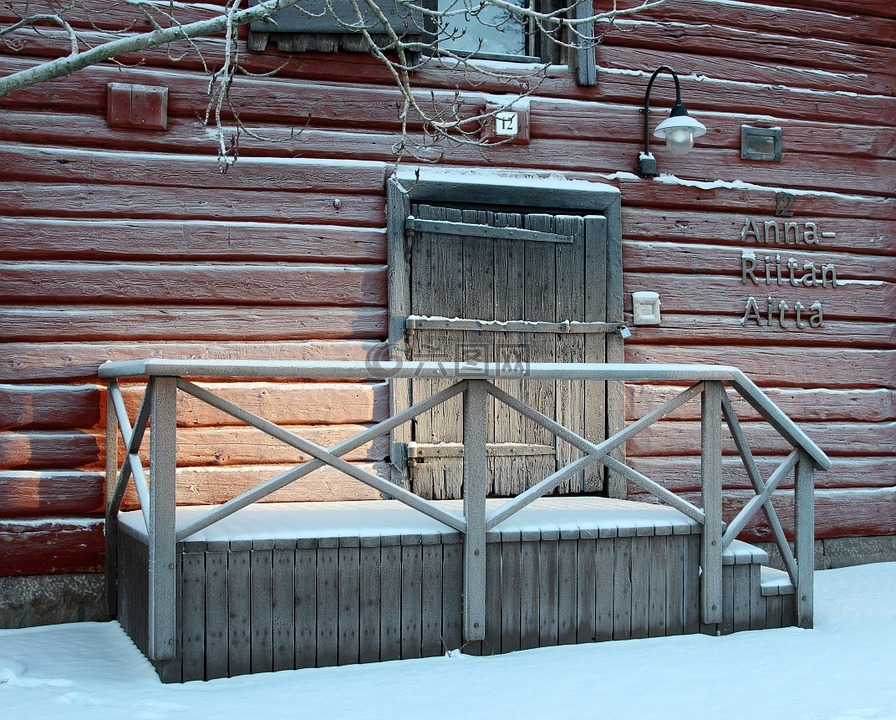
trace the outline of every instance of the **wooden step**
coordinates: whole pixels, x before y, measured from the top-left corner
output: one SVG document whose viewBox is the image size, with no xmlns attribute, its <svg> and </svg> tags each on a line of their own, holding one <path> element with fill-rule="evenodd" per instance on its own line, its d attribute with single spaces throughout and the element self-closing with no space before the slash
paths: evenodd
<svg viewBox="0 0 896 720">
<path fill-rule="evenodd" d="M 765 597 L 781 595 L 794 595 L 794 588 L 787 572 L 766 566 L 761 567 L 760 584 L 761 594 Z"/>
</svg>

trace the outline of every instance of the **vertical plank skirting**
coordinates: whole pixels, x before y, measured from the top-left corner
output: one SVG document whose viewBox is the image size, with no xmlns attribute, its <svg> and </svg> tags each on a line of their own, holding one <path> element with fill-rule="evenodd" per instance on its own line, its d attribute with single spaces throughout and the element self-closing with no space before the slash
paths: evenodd
<svg viewBox="0 0 896 720">
<path fill-rule="evenodd" d="M 360 662 L 360 609 L 361 595 L 360 572 L 360 544 L 358 538 L 340 538 L 338 562 L 338 600 L 339 604 L 338 619 L 338 665 L 353 664 Z"/>
<path fill-rule="evenodd" d="M 186 540 L 176 545 L 176 657 L 153 662 L 165 682 L 209 679 L 274 670 L 432 656 L 459 649 L 471 654 L 493 654 L 551 645 L 701 632 L 722 633 L 797 623 L 798 600 L 783 574 L 759 569 L 766 555 L 740 542 L 723 556 L 721 616 L 717 624 L 702 623 L 700 575 L 703 542 L 697 525 L 674 527 L 619 522 L 615 526 L 578 530 L 547 523 L 540 529 L 489 531 L 486 536 L 485 631 L 482 641 L 463 641 L 464 542 L 459 532 L 217 541 Z M 119 621 L 143 652 L 151 647 L 150 552 L 145 536 L 124 525 L 117 539 L 120 578 Z"/>
</svg>

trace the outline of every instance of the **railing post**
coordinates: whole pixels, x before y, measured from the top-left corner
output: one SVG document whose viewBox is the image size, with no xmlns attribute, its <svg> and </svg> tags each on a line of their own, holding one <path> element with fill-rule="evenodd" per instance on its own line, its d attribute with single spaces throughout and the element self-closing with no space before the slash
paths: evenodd
<svg viewBox="0 0 896 720">
<path fill-rule="evenodd" d="M 814 537 L 814 466 L 812 460 L 805 451 L 800 450 L 795 472 L 795 495 L 794 504 L 795 526 L 795 552 L 797 563 L 797 584 L 795 597 L 797 621 L 799 627 L 808 629 L 813 627 Z"/>
<path fill-rule="evenodd" d="M 486 435 L 487 401 L 486 380 L 471 380 L 463 396 L 463 432 L 464 448 L 463 471 L 463 494 L 466 529 L 464 541 L 464 567 L 463 634 L 465 643 L 485 639 L 486 595 L 486 527 L 485 523 L 487 478 L 488 477 Z"/>
<path fill-rule="evenodd" d="M 116 490 L 118 471 L 118 439 L 119 429 L 115 407 L 112 401 L 110 388 L 107 382 L 106 423 L 105 432 L 105 578 L 107 610 L 112 618 L 118 614 L 117 573 L 118 565 L 117 558 L 117 511 L 113 513 L 112 506 Z"/>
<path fill-rule="evenodd" d="M 155 390 L 152 401 L 150 448 L 151 483 L 148 536 L 149 544 L 149 619 L 150 625 L 148 655 L 153 661 L 176 658 L 176 616 L 177 578 L 175 558 L 176 416 L 176 377 L 157 377 L 155 381 Z"/>
<path fill-rule="evenodd" d="M 722 458 L 721 433 L 721 405 L 724 389 L 720 381 L 707 381 L 701 397 L 701 478 L 702 500 L 705 518 L 702 537 L 701 558 L 702 573 L 701 580 L 701 613 L 703 623 L 708 625 L 722 622 L 722 484 L 721 480 Z"/>
</svg>

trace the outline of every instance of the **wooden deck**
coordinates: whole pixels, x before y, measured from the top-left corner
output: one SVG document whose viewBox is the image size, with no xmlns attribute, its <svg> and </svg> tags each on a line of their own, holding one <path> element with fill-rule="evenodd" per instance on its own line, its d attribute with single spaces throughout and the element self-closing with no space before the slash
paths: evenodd
<svg viewBox="0 0 896 720">
<path fill-rule="evenodd" d="M 493 654 L 552 645 L 704 632 L 712 634 L 789 625 L 795 622 L 793 587 L 785 574 L 761 567 L 768 555 L 737 540 L 723 554 L 722 622 L 701 625 L 699 582 L 701 525 L 672 508 L 608 498 L 541 498 L 487 533 L 485 640 L 463 644 L 463 535 L 395 501 L 253 505 L 177 543 L 177 623 L 175 659 L 154 661 L 161 678 L 168 683 L 268 671 L 430 656 L 459 648 L 470 654 Z M 142 515 L 121 512 L 118 539 L 119 620 L 140 649 L 149 655 L 149 551 Z M 209 509 L 181 507 L 177 515 L 185 520 Z M 462 513 L 460 500 L 438 503 L 451 512 Z M 505 501 L 488 500 L 490 510 Z"/>
</svg>

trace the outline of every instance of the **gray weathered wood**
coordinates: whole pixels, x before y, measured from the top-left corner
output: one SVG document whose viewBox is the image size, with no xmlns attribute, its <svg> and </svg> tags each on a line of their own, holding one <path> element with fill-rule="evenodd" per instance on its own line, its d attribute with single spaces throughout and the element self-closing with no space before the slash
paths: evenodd
<svg viewBox="0 0 896 720">
<path fill-rule="evenodd" d="M 664 636 L 668 634 L 667 619 L 669 612 L 670 602 L 668 596 L 668 579 L 667 569 L 671 564 L 670 551 L 670 536 L 663 536 L 657 535 L 650 538 L 648 545 L 649 561 L 648 632 L 650 636 Z"/>
<path fill-rule="evenodd" d="M 683 634 L 684 629 L 684 569 L 685 545 L 689 536 L 674 535 L 667 538 L 666 571 L 666 635 L 673 635 Z"/>
<path fill-rule="evenodd" d="M 408 351 L 405 332 L 405 318 L 411 312 L 409 256 L 406 252 L 404 220 L 410 213 L 410 201 L 404 188 L 393 179 L 387 180 L 387 255 L 389 310 L 388 345 L 388 355 L 392 360 L 402 361 L 408 358 Z M 390 415 L 412 406 L 410 380 L 396 378 L 390 382 Z M 406 467 L 400 453 L 393 450 L 391 456 L 393 465 L 392 480 L 408 489 Z M 398 447 L 412 439 L 410 425 L 404 424 L 392 429 L 391 438 L 392 447 Z"/>
<path fill-rule="evenodd" d="M 577 35 L 575 42 L 576 47 L 574 51 L 575 55 L 576 77 L 579 86 L 593 86 L 597 84 L 596 43 L 593 39 L 595 35 L 594 23 L 582 23 L 576 27 Z M 591 16 L 594 9 L 591 4 L 579 2 L 574 5 L 574 13 L 577 20 L 585 20 Z"/>
<path fill-rule="evenodd" d="M 435 538 L 429 541 L 425 538 L 422 547 L 421 629 L 421 655 L 425 657 L 443 654 L 446 650 L 442 642 L 443 570 L 442 554 L 443 548 L 440 538 Z"/>
<path fill-rule="evenodd" d="M 613 607 L 612 640 L 630 639 L 632 635 L 632 594 L 633 590 L 632 561 L 632 540 L 628 537 L 619 537 L 614 540 L 613 571 Z"/>
<path fill-rule="evenodd" d="M 273 553 L 272 598 L 272 640 L 273 646 L 272 669 L 276 671 L 295 668 L 295 542 L 287 540 L 275 541 Z"/>
<path fill-rule="evenodd" d="M 574 644 L 577 640 L 578 610 L 577 553 L 577 540 L 573 538 L 564 538 L 562 533 L 558 546 L 558 644 Z M 572 530 L 570 534 L 578 535 L 577 531 Z"/>
<path fill-rule="evenodd" d="M 487 406 L 487 394 L 484 381 L 471 381 L 463 397 L 463 432 L 466 451 L 464 459 L 464 516 L 466 523 L 466 531 L 464 537 L 464 638 L 466 642 L 485 639 L 486 547 L 485 503 L 487 475 L 486 428 Z"/>
<path fill-rule="evenodd" d="M 183 668 L 183 680 L 205 680 L 205 659 L 206 655 L 205 634 L 206 594 L 206 568 L 204 547 L 185 551 L 182 560 L 182 604 L 183 626 L 181 657 Z"/>
<path fill-rule="evenodd" d="M 251 541 L 233 541 L 228 555 L 227 568 L 228 630 L 228 674 L 232 676 L 247 674 L 251 671 L 251 644 L 250 569 Z"/>
<path fill-rule="evenodd" d="M 600 335 L 618 331 L 623 325 L 619 323 L 593 322 L 569 320 L 555 322 L 518 320 L 488 320 L 472 318 L 459 318 L 431 317 L 412 315 L 406 319 L 406 329 L 410 331 L 427 330 L 473 331 L 495 333 L 546 333 L 564 335 Z M 600 362 L 594 359 L 587 362 Z M 520 310 L 519 315 L 524 314 Z"/>
<path fill-rule="evenodd" d="M 206 552 L 205 575 L 205 679 L 221 678 L 228 676 L 228 615 L 227 550 L 210 550 Z"/>
<path fill-rule="evenodd" d="M 106 567 L 105 580 L 107 612 L 114 618 L 117 614 L 118 592 L 117 574 L 118 558 L 117 517 L 124 488 L 119 489 L 118 476 L 118 453 L 119 443 L 118 426 L 115 408 L 112 402 L 107 401 L 106 408 L 105 437 L 105 514 L 105 561 Z M 115 381 L 110 381 L 107 392 L 107 398 L 113 387 L 117 388 Z"/>
<path fill-rule="evenodd" d="M 801 450 L 796 469 L 796 482 L 794 506 L 796 532 L 795 543 L 795 550 L 797 565 L 796 595 L 795 599 L 796 623 L 800 628 L 813 628 L 814 583 L 814 469 L 812 461 L 806 452 Z"/>
<path fill-rule="evenodd" d="M 597 562 L 597 540 L 590 537 L 586 538 L 584 534 L 577 542 L 576 571 L 577 584 L 576 588 L 577 604 L 576 629 L 576 642 L 580 643 L 596 641 L 596 620 L 597 584 L 596 580 Z"/>
<path fill-rule="evenodd" d="M 447 651 L 460 649 L 463 644 L 463 547 L 462 543 L 450 543 L 443 546 L 442 635 L 443 643 Z"/>
<path fill-rule="evenodd" d="M 298 668 L 315 667 L 317 662 L 317 555 L 316 544 L 298 544 L 295 555 L 295 600 L 294 604 L 295 620 L 295 661 Z"/>
<path fill-rule="evenodd" d="M 684 556 L 684 634 L 694 634 L 699 632 L 701 619 L 700 598 L 700 572 L 702 535 L 691 535 L 685 537 Z"/>
<path fill-rule="evenodd" d="M 419 535 L 402 537 L 401 554 L 401 592 L 400 601 L 401 623 L 401 658 L 421 658 L 422 640 L 422 576 L 423 572 L 421 539 Z"/>
<path fill-rule="evenodd" d="M 704 624 L 714 624 L 721 622 L 722 578 L 722 497 L 721 460 L 722 456 L 721 433 L 721 396 L 725 392 L 720 382 L 706 382 L 701 399 L 701 492 L 705 519 L 702 536 L 701 565 L 703 572 L 701 579 L 701 619 Z"/>
<path fill-rule="evenodd" d="M 338 665 L 338 649 L 339 635 L 338 630 L 339 608 L 338 604 L 339 590 L 339 552 L 336 538 L 321 538 L 317 553 L 316 581 L 317 589 L 317 612 L 316 635 L 317 667 Z"/>
<path fill-rule="evenodd" d="M 273 668 L 273 540 L 255 540 L 253 544 L 250 560 L 250 583 L 251 593 L 250 597 L 251 639 L 251 673 L 270 672 Z"/>
<path fill-rule="evenodd" d="M 650 585 L 653 580 L 651 576 L 652 564 L 651 559 L 652 553 L 651 542 L 654 538 L 637 536 L 632 538 L 631 545 L 631 638 L 647 638 L 650 633 Z"/>
<path fill-rule="evenodd" d="M 555 530 L 542 530 L 542 539 L 539 545 L 539 573 L 538 577 L 539 605 L 539 646 L 543 647 L 558 644 L 559 584 L 559 561 L 558 556 L 559 532 Z"/>
<path fill-rule="evenodd" d="M 535 531 L 531 533 L 523 533 L 521 537 L 520 552 L 520 620 L 521 624 L 520 649 L 527 649 L 539 647 L 539 617 L 540 613 L 539 602 L 540 562 L 539 542 L 540 534 Z"/>
<path fill-rule="evenodd" d="M 380 660 L 398 660 L 401 656 L 401 568 L 402 550 L 397 536 L 387 536 L 382 538 L 381 556 L 380 599 Z"/>
<path fill-rule="evenodd" d="M 575 241 L 571 235 L 553 232 L 510 227 L 498 227 L 482 222 L 471 222 L 472 218 L 465 217 L 461 220 L 430 220 L 413 217 L 409 217 L 406 221 L 405 226 L 409 231 L 430 233 L 449 236 L 476 237 L 488 240 L 508 240 L 522 242 L 537 242 L 571 244 Z"/>
<path fill-rule="evenodd" d="M 173 659 L 176 654 L 176 611 L 177 577 L 175 562 L 176 413 L 176 377 L 159 377 L 154 380 L 154 393 L 152 403 L 153 428 L 150 453 L 153 479 L 149 505 L 149 611 L 152 625 L 149 647 L 149 657 L 153 660 Z"/>
<path fill-rule="evenodd" d="M 342 665 L 359 663 L 360 659 L 360 606 L 361 596 L 360 573 L 360 547 L 358 538 L 341 538 L 338 553 L 338 663 Z"/>
<path fill-rule="evenodd" d="M 482 655 L 498 654 L 504 652 L 502 640 L 503 626 L 503 601 L 504 575 L 502 549 L 500 540 L 487 542 L 486 551 L 488 571 L 486 577 L 486 613 L 485 636 L 482 642 Z"/>
<path fill-rule="evenodd" d="M 614 582 L 615 560 L 615 541 L 611 539 L 601 539 L 596 542 L 595 613 L 595 640 L 604 641 L 612 639 L 613 635 L 614 613 Z"/>
<path fill-rule="evenodd" d="M 750 629 L 751 611 L 751 593 L 758 587 L 759 567 L 755 562 L 735 568 L 733 595 L 733 631 L 737 632 Z"/>
<path fill-rule="evenodd" d="M 521 625 L 521 598 L 520 535 L 518 531 L 509 533 L 502 533 L 501 546 L 501 590 L 499 594 L 501 606 L 501 644 L 502 652 L 512 652 L 520 649 Z"/>
<path fill-rule="evenodd" d="M 380 618 L 381 614 L 380 601 L 381 575 L 379 538 L 372 538 L 367 542 L 363 542 L 359 550 L 359 582 L 361 595 L 359 613 L 359 662 L 374 662 L 380 660 Z"/>
</svg>

